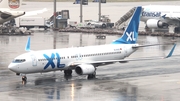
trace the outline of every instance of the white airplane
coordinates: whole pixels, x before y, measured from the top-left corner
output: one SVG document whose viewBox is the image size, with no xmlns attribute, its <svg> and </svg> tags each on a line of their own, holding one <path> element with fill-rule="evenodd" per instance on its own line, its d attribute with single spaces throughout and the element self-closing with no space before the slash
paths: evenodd
<svg viewBox="0 0 180 101">
<path fill-rule="evenodd" d="M 116 62 L 120 62 L 135 61 L 134 59 L 125 60 L 124 58 L 128 57 L 140 47 L 150 46 L 152 45 L 140 45 L 136 43 L 138 36 L 138 31 L 140 16 L 142 8 L 143 7 L 137 7 L 129 23 L 129 24 L 121 38 L 120 38 L 116 40 L 110 44 L 93 46 L 80 47 L 76 47 L 59 49 L 44 50 L 34 51 L 30 49 L 30 36 L 28 39 L 25 49 L 28 52 L 18 56 L 9 64 L 8 68 L 12 71 L 14 72 L 18 75 L 23 74 L 35 73 L 50 72 L 48 71 L 64 70 L 65 77 L 66 76 L 70 76 L 72 73 L 73 68 L 77 74 L 82 75 L 88 75 L 88 79 L 90 79 L 95 78 L 96 74 L 96 67 L 111 64 Z M 174 44 L 174 46 L 170 52 L 166 57 L 158 57 L 161 58 L 167 58 L 171 56 L 174 50 L 175 46 Z M 26 76 L 22 76 L 22 80 L 26 82 Z"/>
<path fill-rule="evenodd" d="M 26 13 L 23 11 L 19 11 L 18 9 L 20 8 L 22 1 L 23 0 L 0 0 L 0 24 L 1 26 L 4 22 L 9 21 L 20 16 L 24 15 Z"/>
<path fill-rule="evenodd" d="M 174 31 L 175 33 L 179 33 L 180 31 L 180 6 L 170 5 L 145 5 L 147 6 L 143 6 L 141 7 L 145 10 L 143 10 L 141 16 L 141 21 L 145 22 L 146 26 L 146 28 L 155 29 L 164 29 L 162 28 L 166 29 L 170 27 L 168 26 L 170 26 L 174 27 Z"/>
</svg>

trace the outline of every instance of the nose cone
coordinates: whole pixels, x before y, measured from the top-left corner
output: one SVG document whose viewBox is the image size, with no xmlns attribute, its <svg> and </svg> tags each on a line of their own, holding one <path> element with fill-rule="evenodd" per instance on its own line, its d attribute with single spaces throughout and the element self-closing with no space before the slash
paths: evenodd
<svg viewBox="0 0 180 101">
<path fill-rule="evenodd" d="M 13 63 L 10 63 L 8 67 L 11 71 L 16 72 L 17 72 L 17 65 Z"/>
</svg>

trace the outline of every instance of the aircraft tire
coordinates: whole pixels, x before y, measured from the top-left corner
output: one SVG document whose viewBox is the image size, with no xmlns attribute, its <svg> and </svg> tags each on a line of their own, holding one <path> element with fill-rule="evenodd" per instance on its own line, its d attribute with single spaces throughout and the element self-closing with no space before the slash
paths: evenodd
<svg viewBox="0 0 180 101">
<path fill-rule="evenodd" d="M 96 78 L 96 72 L 93 74 L 89 74 L 87 78 L 88 80 Z"/>
<path fill-rule="evenodd" d="M 26 76 L 22 76 L 22 81 L 25 82 L 27 81 L 27 77 Z"/>
<path fill-rule="evenodd" d="M 64 70 L 64 75 L 67 76 L 71 76 L 72 74 L 72 70 Z"/>
</svg>

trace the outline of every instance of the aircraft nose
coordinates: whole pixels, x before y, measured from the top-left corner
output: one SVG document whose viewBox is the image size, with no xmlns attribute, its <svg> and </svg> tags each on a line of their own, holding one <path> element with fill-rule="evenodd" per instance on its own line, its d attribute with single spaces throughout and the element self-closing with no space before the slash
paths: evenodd
<svg viewBox="0 0 180 101">
<path fill-rule="evenodd" d="M 17 70 L 17 65 L 13 63 L 10 63 L 8 67 L 8 69 L 9 69 L 14 72 L 18 71 Z"/>
</svg>

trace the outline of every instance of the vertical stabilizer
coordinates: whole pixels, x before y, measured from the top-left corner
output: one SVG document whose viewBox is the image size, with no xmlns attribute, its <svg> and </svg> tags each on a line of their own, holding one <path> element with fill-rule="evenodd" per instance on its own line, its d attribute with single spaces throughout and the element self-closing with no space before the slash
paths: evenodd
<svg viewBox="0 0 180 101">
<path fill-rule="evenodd" d="M 138 31 L 140 19 L 140 15 L 142 10 L 142 8 L 143 7 L 140 6 L 136 7 L 136 8 L 133 15 L 132 16 L 130 21 L 122 36 L 120 36 L 122 37 L 118 39 L 111 43 L 114 44 L 135 44 L 137 40 L 138 36 Z"/>
<path fill-rule="evenodd" d="M 1 9 L 4 8 L 13 10 L 18 9 L 20 8 L 22 4 L 22 0 L 0 0 L 0 7 Z"/>
</svg>

